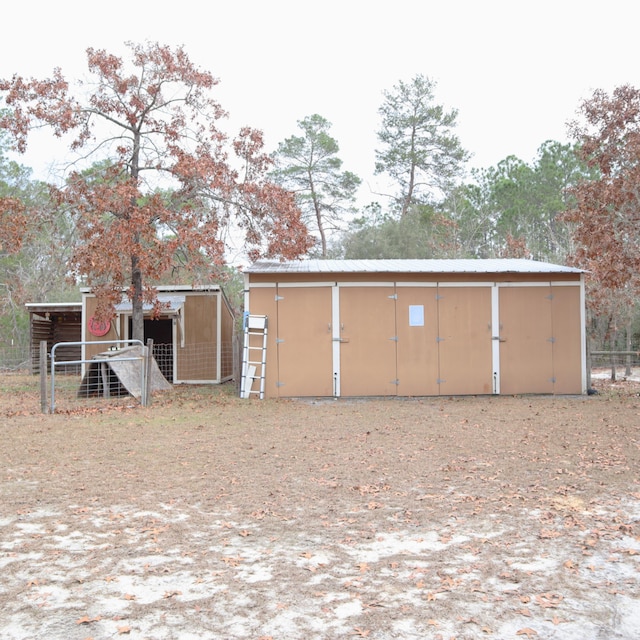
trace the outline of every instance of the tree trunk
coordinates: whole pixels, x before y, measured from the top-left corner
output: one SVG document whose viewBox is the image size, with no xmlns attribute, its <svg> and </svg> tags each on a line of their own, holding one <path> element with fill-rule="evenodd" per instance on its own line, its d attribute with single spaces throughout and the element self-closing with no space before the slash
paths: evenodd
<svg viewBox="0 0 640 640">
<path fill-rule="evenodd" d="M 611 329 L 610 334 L 610 343 L 609 347 L 610 353 L 611 375 L 611 381 L 614 382 L 616 381 L 616 364 L 615 357 L 613 353 L 615 349 L 616 342 L 617 332 Z"/>
<path fill-rule="evenodd" d="M 144 323 L 143 300 L 142 275 L 139 263 L 139 259 L 137 255 L 131 255 L 132 277 L 132 333 L 131 338 L 135 340 L 141 340 L 144 344 Z"/>
<path fill-rule="evenodd" d="M 626 349 L 628 352 L 631 351 L 632 341 L 632 321 L 633 320 L 629 319 L 626 329 Z M 627 354 L 626 359 L 626 367 L 625 374 L 628 378 L 632 373 L 631 364 L 632 366 L 631 356 Z"/>
<path fill-rule="evenodd" d="M 327 244 L 321 207 L 316 191 L 312 174 L 309 171 L 309 180 L 316 221 L 321 240 L 322 259 L 327 257 Z"/>
</svg>

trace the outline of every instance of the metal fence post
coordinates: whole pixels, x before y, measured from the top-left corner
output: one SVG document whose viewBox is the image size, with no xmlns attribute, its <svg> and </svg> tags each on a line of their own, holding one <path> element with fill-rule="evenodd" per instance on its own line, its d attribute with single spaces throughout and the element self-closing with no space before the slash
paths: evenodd
<svg viewBox="0 0 640 640">
<path fill-rule="evenodd" d="M 47 341 L 40 341 L 39 346 L 39 368 L 40 384 L 41 406 L 41 413 L 48 413 L 47 388 Z"/>
<path fill-rule="evenodd" d="M 151 403 L 151 395 L 150 390 L 151 384 L 150 380 L 151 376 L 151 368 L 153 357 L 153 347 L 154 343 L 153 339 L 148 339 L 146 350 L 143 349 L 144 353 L 143 367 L 144 377 L 143 376 L 144 386 L 141 393 L 142 402 L 142 406 L 149 406 Z"/>
</svg>

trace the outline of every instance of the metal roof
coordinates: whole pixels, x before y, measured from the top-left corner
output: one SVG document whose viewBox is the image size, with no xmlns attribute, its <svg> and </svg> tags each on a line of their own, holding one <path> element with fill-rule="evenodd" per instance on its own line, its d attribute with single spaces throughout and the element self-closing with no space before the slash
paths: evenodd
<svg viewBox="0 0 640 640">
<path fill-rule="evenodd" d="M 162 312 L 166 314 L 176 314 L 185 302 L 185 295 L 172 295 L 159 293 L 157 296 L 158 300 L 162 305 Z M 132 302 L 123 296 L 122 301 L 115 305 L 115 311 L 119 313 L 130 313 L 132 310 Z M 143 305 L 143 312 L 146 313 L 150 312 L 153 308 L 151 304 L 145 303 Z"/>
<path fill-rule="evenodd" d="M 280 261 L 259 260 L 244 270 L 248 273 L 259 274 L 280 273 L 444 273 L 584 273 L 581 269 L 526 259 L 390 259 L 388 260 L 310 260 Z"/>
<path fill-rule="evenodd" d="M 67 302 L 65 303 L 25 303 L 26 309 L 31 313 L 41 313 L 46 312 L 53 313 L 76 312 L 80 312 L 82 309 L 82 302 Z"/>
</svg>

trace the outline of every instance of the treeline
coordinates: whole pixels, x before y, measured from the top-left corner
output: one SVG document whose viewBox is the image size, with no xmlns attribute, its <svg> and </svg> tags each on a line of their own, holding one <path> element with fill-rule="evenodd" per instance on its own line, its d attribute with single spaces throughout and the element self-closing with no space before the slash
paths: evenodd
<svg viewBox="0 0 640 640">
<path fill-rule="evenodd" d="M 0 78 L 0 217 L 0 341 L 6 344 L 26 341 L 24 302 L 78 300 L 78 285 L 90 286 L 102 298 L 100 313 L 109 314 L 122 287 L 128 291 L 134 311 L 134 334 L 142 330 L 142 303 L 155 301 L 154 285 L 174 281 L 199 281 L 224 278 L 232 291 L 239 279 L 237 271 L 226 265 L 258 258 L 468 258 L 521 257 L 579 266 L 588 272 L 589 329 L 598 346 L 632 336 L 640 282 L 640 205 L 640 94 L 631 87 L 619 87 L 611 96 L 599 91 L 577 107 L 576 121 L 570 125 L 571 144 L 545 141 L 531 162 L 510 155 L 493 167 L 467 172 L 470 155 L 456 135 L 457 111 L 437 103 L 435 82 L 423 74 L 397 84 L 382 95 L 374 168 L 386 190 L 361 205 L 361 177 L 343 167 L 338 141 L 331 135 L 331 122 L 315 113 L 297 122 L 297 131 L 268 154 L 259 131 L 246 127 L 231 139 L 219 123 L 227 116 L 214 97 L 216 78 L 192 64 L 184 51 L 151 43 L 131 46 L 131 60 L 120 59 L 100 50 L 88 49 L 89 72 L 94 75 L 93 93 L 79 95 L 58 69 L 51 79 Z M 59 185 L 33 181 L 30 170 L 7 158 L 8 151 L 25 151 L 31 130 L 44 127 L 65 140 L 84 164 L 75 163 Z"/>
</svg>

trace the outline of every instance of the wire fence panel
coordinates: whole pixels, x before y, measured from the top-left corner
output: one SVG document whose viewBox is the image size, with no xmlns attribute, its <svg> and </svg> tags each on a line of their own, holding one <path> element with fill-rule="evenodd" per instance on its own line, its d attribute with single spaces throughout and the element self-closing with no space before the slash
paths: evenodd
<svg viewBox="0 0 640 640">
<path fill-rule="evenodd" d="M 116 406 L 130 407 L 139 405 L 139 401 L 132 397 L 117 380 L 117 376 L 114 376 L 112 372 L 107 379 L 107 394 L 103 392 L 102 388 L 98 391 L 91 391 L 89 387 L 85 387 L 85 381 L 83 377 L 72 372 L 64 373 L 64 362 L 60 371 L 56 373 L 55 384 L 55 413 L 70 413 L 81 411 L 101 410 L 107 405 L 112 408 Z M 97 372 L 96 379 L 88 381 L 97 387 L 103 384 L 103 380 Z"/>
<path fill-rule="evenodd" d="M 29 346 L 25 345 L 18 346 L 8 345 L 0 345 L 0 371 L 29 371 L 31 364 L 31 356 Z"/>
</svg>

